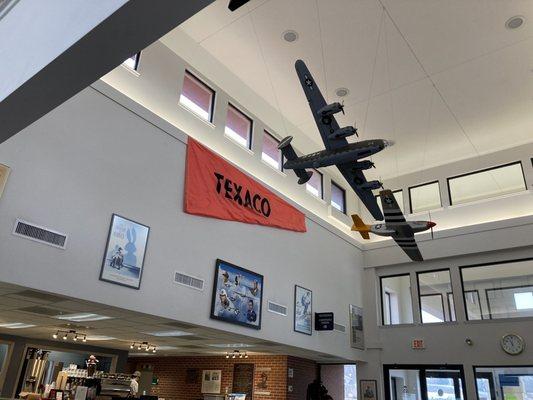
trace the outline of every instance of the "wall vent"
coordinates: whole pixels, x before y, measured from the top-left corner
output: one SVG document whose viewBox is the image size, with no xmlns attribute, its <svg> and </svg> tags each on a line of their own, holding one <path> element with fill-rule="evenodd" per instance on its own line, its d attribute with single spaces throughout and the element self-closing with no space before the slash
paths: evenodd
<svg viewBox="0 0 533 400">
<path fill-rule="evenodd" d="M 21 237 L 58 248 L 65 249 L 67 241 L 67 235 L 50 229 L 45 227 L 41 226 L 19 219 L 17 219 L 14 227 L 13 234 Z"/>
<path fill-rule="evenodd" d="M 346 331 L 346 326 L 340 324 L 334 323 L 334 330 L 340 332 L 345 333 Z"/>
<path fill-rule="evenodd" d="M 284 316 L 287 316 L 287 307 L 273 302 L 272 301 L 268 301 L 268 311 L 270 312 Z"/>
<path fill-rule="evenodd" d="M 174 282 L 178 284 L 202 291 L 204 290 L 204 285 L 205 281 L 202 279 L 188 275 L 184 273 L 176 271 L 174 277 Z"/>
</svg>

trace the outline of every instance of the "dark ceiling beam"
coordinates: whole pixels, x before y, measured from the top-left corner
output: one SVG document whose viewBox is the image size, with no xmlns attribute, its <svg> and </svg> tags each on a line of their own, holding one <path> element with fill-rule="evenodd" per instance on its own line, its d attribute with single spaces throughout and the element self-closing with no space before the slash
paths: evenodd
<svg viewBox="0 0 533 400">
<path fill-rule="evenodd" d="M 0 103 L 0 144 L 49 112 L 115 68 L 132 55 L 145 48 L 212 2 L 213 0 L 130 0 L 13 92 Z"/>
</svg>

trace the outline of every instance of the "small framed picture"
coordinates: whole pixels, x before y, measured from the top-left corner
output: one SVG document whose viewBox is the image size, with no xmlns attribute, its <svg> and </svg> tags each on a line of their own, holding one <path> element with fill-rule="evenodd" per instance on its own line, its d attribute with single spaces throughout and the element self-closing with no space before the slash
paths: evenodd
<svg viewBox="0 0 533 400">
<path fill-rule="evenodd" d="M 363 319 L 363 309 L 354 305 L 349 305 L 350 325 L 350 335 L 351 347 L 354 348 L 364 350 L 365 348 L 364 342 Z"/>
<path fill-rule="evenodd" d="M 377 389 L 377 381 L 375 380 L 361 380 L 359 381 L 360 393 L 360 399 L 363 400 L 378 400 Z"/>
<path fill-rule="evenodd" d="M 218 259 L 216 263 L 210 318 L 256 329 L 261 329 L 262 298 L 263 296 L 263 275 L 261 275 L 222 260 Z"/>
<path fill-rule="evenodd" d="M 295 285 L 294 314 L 294 331 L 305 334 L 312 335 L 312 291 L 297 285 Z"/>
<path fill-rule="evenodd" d="M 100 275 L 100 280 L 136 289 L 140 288 L 144 262 L 149 233 L 149 227 L 117 215 L 113 214 L 110 227 Z"/>
</svg>

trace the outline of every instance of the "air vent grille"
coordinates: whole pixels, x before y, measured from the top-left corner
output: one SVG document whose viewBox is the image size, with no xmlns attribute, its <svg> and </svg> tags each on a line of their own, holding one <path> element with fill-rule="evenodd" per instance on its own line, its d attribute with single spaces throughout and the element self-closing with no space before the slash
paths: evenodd
<svg viewBox="0 0 533 400">
<path fill-rule="evenodd" d="M 340 332 L 345 333 L 346 331 L 346 326 L 340 324 L 334 323 L 334 330 Z"/>
<path fill-rule="evenodd" d="M 270 312 L 284 316 L 287 316 L 287 307 L 273 302 L 272 301 L 268 301 L 268 311 Z"/>
<path fill-rule="evenodd" d="M 202 291 L 204 290 L 204 280 L 199 278 L 188 275 L 181 272 L 176 271 L 174 277 L 174 282 L 178 284 Z"/>
<path fill-rule="evenodd" d="M 59 232 L 18 219 L 17 218 L 13 232 L 14 235 L 52 246 L 57 248 L 66 249 L 67 235 Z"/>
</svg>

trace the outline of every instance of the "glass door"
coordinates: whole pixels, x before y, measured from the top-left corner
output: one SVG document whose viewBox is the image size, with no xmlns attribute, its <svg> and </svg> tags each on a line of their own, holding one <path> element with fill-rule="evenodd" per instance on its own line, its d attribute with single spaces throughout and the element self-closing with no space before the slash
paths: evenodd
<svg viewBox="0 0 533 400">
<path fill-rule="evenodd" d="M 426 378 L 426 388 L 427 400 L 464 400 L 461 375 L 459 371 L 449 370 L 426 370 L 425 374 Z"/>
</svg>

